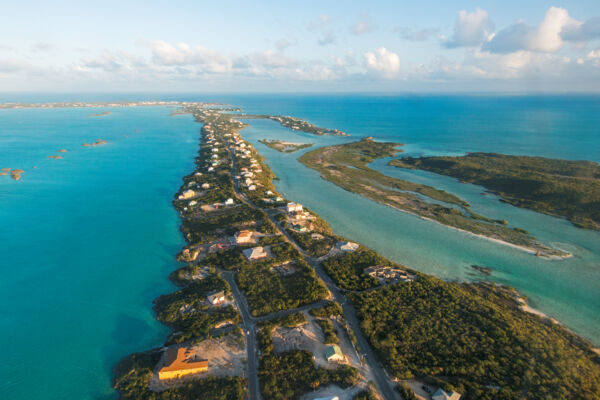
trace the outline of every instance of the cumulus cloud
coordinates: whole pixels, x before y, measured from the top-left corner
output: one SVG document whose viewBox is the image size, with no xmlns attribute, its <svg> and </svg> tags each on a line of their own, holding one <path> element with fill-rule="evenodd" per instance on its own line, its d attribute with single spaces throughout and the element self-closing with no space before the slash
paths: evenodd
<svg viewBox="0 0 600 400">
<path fill-rule="evenodd" d="M 48 42 L 37 42 L 32 46 L 32 50 L 37 52 L 38 51 L 48 51 L 53 49 L 54 47 L 54 45 Z"/>
<path fill-rule="evenodd" d="M 448 48 L 467 47 L 471 47 L 478 46 L 489 38 L 494 30 L 494 25 L 488 15 L 487 11 L 478 8 L 473 12 L 468 12 L 465 10 L 461 10 L 456 21 L 454 31 L 452 38 L 444 43 L 444 46 Z"/>
<path fill-rule="evenodd" d="M 398 27 L 393 31 L 396 33 L 403 39 L 410 41 L 425 41 L 435 37 L 439 37 L 440 35 L 439 29 L 432 28 L 426 29 L 417 29 L 417 30 L 405 27 Z"/>
<path fill-rule="evenodd" d="M 384 78 L 390 79 L 394 77 L 398 74 L 400 67 L 400 61 L 399 56 L 383 47 L 382 47 L 372 51 L 366 52 L 364 53 L 365 65 L 368 71 Z"/>
<path fill-rule="evenodd" d="M 333 44 L 336 42 L 337 38 L 334 32 L 332 31 L 327 31 L 322 34 L 317 43 L 321 46 L 325 46 L 328 45 Z"/>
<path fill-rule="evenodd" d="M 0 73 L 9 73 L 22 72 L 29 69 L 31 66 L 19 60 L 13 59 L 0 59 Z"/>
<path fill-rule="evenodd" d="M 600 17 L 593 17 L 583 23 L 577 24 L 571 24 L 563 28 L 561 32 L 561 36 L 563 40 L 570 41 L 574 41 L 581 42 L 595 39 L 600 38 Z"/>
<path fill-rule="evenodd" d="M 355 35 L 360 35 L 365 34 L 371 32 L 375 29 L 375 26 L 373 25 L 369 16 L 365 14 L 354 24 L 350 27 L 350 31 Z"/>
<path fill-rule="evenodd" d="M 292 44 L 289 40 L 285 39 L 280 39 L 274 43 L 275 47 L 280 51 L 283 51 L 292 45 Z"/>
<path fill-rule="evenodd" d="M 188 65 L 201 66 L 204 72 L 208 72 L 223 73 L 231 70 L 231 62 L 227 57 L 217 52 L 208 49 L 202 46 L 191 46 L 185 43 L 181 43 L 174 45 L 168 43 L 160 40 L 142 41 L 141 44 L 145 45 L 151 49 L 153 61 L 158 65 L 165 66 L 184 66 Z"/>
<path fill-rule="evenodd" d="M 523 50 L 550 53 L 555 52 L 562 48 L 563 43 L 562 30 L 576 32 L 582 23 L 570 17 L 566 9 L 555 7 L 551 7 L 546 11 L 543 21 L 536 27 L 530 26 L 524 22 L 518 22 L 500 31 L 488 42 L 483 45 L 483 50 L 495 53 L 509 53 Z"/>
<path fill-rule="evenodd" d="M 325 28 L 331 23 L 332 19 L 328 14 L 321 14 L 317 19 L 309 23 L 308 28 L 310 30 L 320 30 Z"/>
</svg>

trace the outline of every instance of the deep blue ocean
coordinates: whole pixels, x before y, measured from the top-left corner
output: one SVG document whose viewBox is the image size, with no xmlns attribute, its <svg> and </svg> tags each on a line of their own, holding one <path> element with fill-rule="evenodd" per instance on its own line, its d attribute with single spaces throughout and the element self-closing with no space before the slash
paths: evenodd
<svg viewBox="0 0 600 400">
<path fill-rule="evenodd" d="M 0 399 L 114 399 L 110 384 L 112 365 L 128 353 L 161 345 L 169 331 L 154 320 L 151 299 L 174 288 L 167 280 L 168 273 L 178 267 L 173 257 L 184 243 L 178 228 L 180 222 L 170 203 L 184 175 L 191 171 L 198 147 L 200 126 L 188 115 L 171 117 L 169 107 L 0 110 L 0 168 L 20 168 L 26 170 L 20 182 L 0 175 L 0 292 L 0 339 L 5 355 L 0 371 Z M 482 188 L 430 173 L 394 169 L 379 159 L 372 166 L 391 175 L 439 186 L 468 200 L 475 211 L 491 217 L 508 219 L 511 225 L 526 228 L 543 241 L 572 251 L 576 257 L 563 261 L 546 261 L 511 248 L 466 235 L 379 205 L 333 186 L 296 162 L 300 153 L 282 154 L 256 142 L 265 137 L 315 143 L 312 148 L 367 136 L 404 143 L 408 155 L 453 154 L 481 151 L 600 161 L 600 96 L 394 96 L 238 95 L 4 95 L 0 101 L 95 101 L 152 99 L 223 102 L 242 107 L 246 112 L 292 115 L 325 127 L 341 129 L 352 135 L 348 138 L 318 137 L 288 130 L 271 121 L 255 121 L 241 133 L 256 145 L 280 179 L 276 184 L 287 197 L 305 204 L 328 220 L 336 232 L 358 241 L 407 266 L 448 279 L 477 280 L 486 278 L 472 271 L 471 263 L 493 267 L 490 280 L 514 286 L 529 298 L 532 305 L 600 345 L 600 233 L 576 228 L 564 220 L 509 206 L 490 195 L 481 196 Z M 109 144 L 91 148 L 80 145 L 101 138 Z M 46 158 L 61 148 L 68 150 L 60 161 Z M 101 117 L 88 116 L 106 110 L 112 114 Z"/>
</svg>

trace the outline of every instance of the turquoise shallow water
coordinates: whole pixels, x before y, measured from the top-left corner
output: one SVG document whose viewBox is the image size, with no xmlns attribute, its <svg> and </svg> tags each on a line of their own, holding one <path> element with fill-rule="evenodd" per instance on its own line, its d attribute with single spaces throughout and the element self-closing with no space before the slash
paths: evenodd
<svg viewBox="0 0 600 400">
<path fill-rule="evenodd" d="M 166 275 L 177 266 L 173 256 L 184 244 L 179 232 L 179 219 L 171 205 L 171 200 L 181 181 L 181 177 L 193 169 L 193 160 L 197 150 L 199 127 L 189 115 L 172 117 L 168 108 L 137 108 L 133 109 L 113 109 L 110 116 L 87 118 L 94 110 L 73 109 L 0 111 L 0 166 L 27 170 L 19 182 L 0 175 L 0 272 L 3 276 L 0 280 L 0 342 L 4 359 L 0 365 L 0 399 L 113 399 L 115 395 L 110 386 L 111 368 L 121 358 L 130 352 L 155 347 L 163 342 L 169 331 L 154 319 L 151 304 L 155 297 L 172 289 Z M 84 149 L 81 144 L 98 138 L 109 140 L 107 145 Z M 62 148 L 67 149 L 63 160 L 50 160 L 45 157 Z"/>
<path fill-rule="evenodd" d="M 324 217 L 336 232 L 358 241 L 407 266 L 450 280 L 479 280 L 488 279 L 515 287 L 529 298 L 531 304 L 597 344 L 600 340 L 600 232 L 579 229 L 564 220 L 518 208 L 499 202 L 497 196 L 480 194 L 485 190 L 477 185 L 463 184 L 454 179 L 421 171 L 408 171 L 386 166 L 387 160 L 378 160 L 371 166 L 386 174 L 435 186 L 456 194 L 469 202 L 475 211 L 494 218 L 507 218 L 512 225 L 527 229 L 542 241 L 572 252 L 575 257 L 561 261 L 548 261 L 512 248 L 474 237 L 378 204 L 343 190 L 321 179 L 315 171 L 305 168 L 297 160 L 300 154 L 320 146 L 352 141 L 357 138 L 317 137 L 284 129 L 272 121 L 251 121 L 252 125 L 244 130 L 245 135 L 268 160 L 269 164 L 280 179 L 276 184 L 277 188 L 288 197 L 304 204 Z M 281 139 L 314 143 L 313 148 L 290 154 L 280 153 L 258 142 L 262 138 Z M 470 268 L 472 264 L 489 266 L 495 270 L 489 279 Z"/>
<path fill-rule="evenodd" d="M 87 118 L 101 109 L 0 110 L 0 167 L 22 168 L 27 171 L 19 183 L 0 175 L 0 292 L 0 342 L 5 360 L 0 367 L 0 399 L 112 399 L 116 395 L 110 388 L 110 370 L 116 361 L 128 353 L 161 345 L 168 330 L 155 321 L 150 305 L 154 297 L 173 289 L 166 277 L 176 266 L 174 256 L 183 244 L 171 200 L 184 175 L 191 171 L 197 148 L 199 127 L 190 116 L 169 117 L 169 108 L 113 109 L 108 117 Z M 487 151 L 600 161 L 600 101 L 598 97 L 330 96 L 87 95 L 43 96 L 26 95 L 0 99 L 0 101 L 97 101 L 153 99 L 196 101 L 221 101 L 244 107 L 247 112 L 294 115 L 326 127 L 343 129 L 353 135 L 349 138 L 320 137 L 289 131 L 270 121 L 254 121 L 243 133 L 266 158 L 280 179 L 275 185 L 289 198 L 300 201 L 326 218 L 337 232 L 361 242 L 406 265 L 448 279 L 483 279 L 468 266 L 475 263 L 495 268 L 490 279 L 516 287 L 529 297 L 533 305 L 600 345 L 600 233 L 573 228 L 569 222 L 502 204 L 493 196 L 480 196 L 482 188 L 424 172 L 399 170 L 385 166 L 385 160 L 374 162 L 373 167 L 395 176 L 440 186 L 468 200 L 476 211 L 528 229 L 541 239 L 567 249 L 577 255 L 572 260 L 556 262 L 545 261 L 510 248 L 475 238 L 365 200 L 319 179 L 319 175 L 296 162 L 300 153 L 282 154 L 257 142 L 261 138 L 281 138 L 330 145 L 371 135 L 378 139 L 405 142 L 407 154 L 461 154 L 467 151 Z M 61 161 L 46 159 L 62 147 L 69 150 Z M 101 137 L 110 144 L 93 148 L 80 147 Z"/>
</svg>

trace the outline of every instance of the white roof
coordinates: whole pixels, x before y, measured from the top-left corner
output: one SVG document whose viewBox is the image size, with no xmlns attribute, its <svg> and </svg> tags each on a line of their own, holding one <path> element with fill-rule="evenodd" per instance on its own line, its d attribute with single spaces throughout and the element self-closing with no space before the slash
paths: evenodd
<svg viewBox="0 0 600 400">
<path fill-rule="evenodd" d="M 440 388 L 432 395 L 432 400 L 460 400 L 461 396 L 462 395 L 454 391 L 446 392 Z"/>
</svg>

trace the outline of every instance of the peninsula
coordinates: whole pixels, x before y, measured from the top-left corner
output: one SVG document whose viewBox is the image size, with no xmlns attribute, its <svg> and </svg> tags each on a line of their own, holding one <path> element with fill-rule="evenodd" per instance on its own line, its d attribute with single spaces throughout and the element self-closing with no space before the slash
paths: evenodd
<svg viewBox="0 0 600 400">
<path fill-rule="evenodd" d="M 556 216 L 565 217 L 575 225 L 584 228 L 600 230 L 600 164 L 588 161 L 571 161 L 538 157 L 506 155 L 493 153 L 470 153 L 460 157 L 426 157 L 393 159 L 389 164 L 397 167 L 424 170 L 457 178 L 463 181 L 480 185 L 499 196 L 501 200 L 518 207 L 528 208 L 540 212 Z"/>
<path fill-rule="evenodd" d="M 114 385 L 123 399 L 306 399 L 335 397 L 359 400 L 414 398 L 413 390 L 444 391 L 459 399 L 540 398 L 594 399 L 600 396 L 600 363 L 590 344 L 557 324 L 523 310 L 515 290 L 495 285 L 446 282 L 399 265 L 358 244 L 336 235 L 321 217 L 301 205 L 283 198 L 272 185 L 274 175 L 256 149 L 239 134 L 244 125 L 231 115 L 209 107 L 189 106 L 184 108 L 203 124 L 200 150 L 195 170 L 185 177 L 173 203 L 182 218 L 181 230 L 188 243 L 177 257 L 183 264 L 169 276 L 181 288 L 154 301 L 157 318 L 173 330 L 163 347 L 128 356 L 115 367 Z M 461 200 L 433 189 L 431 195 L 459 204 Z M 385 152 L 395 151 L 395 145 L 381 144 Z"/>
<path fill-rule="evenodd" d="M 313 143 L 300 143 L 290 142 L 279 140 L 274 140 L 262 139 L 264 140 L 259 140 L 259 142 L 269 147 L 281 152 L 290 153 L 306 148 L 311 147 Z"/>
<path fill-rule="evenodd" d="M 394 156 L 401 145 L 396 143 L 377 142 L 368 137 L 357 142 L 320 148 L 304 154 L 298 160 L 305 165 L 318 171 L 322 178 L 335 184 L 344 189 L 399 210 L 413 214 L 425 219 L 434 221 L 453 228 L 526 251 L 541 257 L 552 258 L 570 257 L 568 253 L 542 244 L 524 230 L 505 226 L 507 222 L 503 220 L 492 220 L 470 210 L 468 203 L 454 195 L 432 187 L 395 178 L 385 175 L 367 166 L 376 159 Z"/>
</svg>

